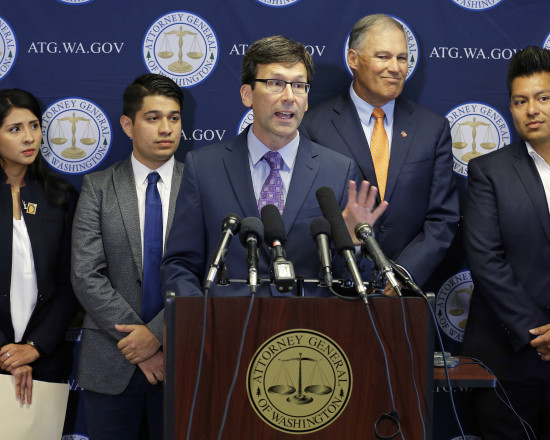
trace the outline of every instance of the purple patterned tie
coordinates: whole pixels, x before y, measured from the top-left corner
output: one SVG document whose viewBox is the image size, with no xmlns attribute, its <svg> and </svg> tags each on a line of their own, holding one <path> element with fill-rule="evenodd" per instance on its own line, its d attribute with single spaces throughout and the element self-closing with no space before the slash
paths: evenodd
<svg viewBox="0 0 550 440">
<path fill-rule="evenodd" d="M 270 167 L 270 172 L 262 186 L 258 203 L 258 207 L 259 213 L 265 205 L 271 204 L 276 206 L 282 215 L 284 207 L 284 199 L 282 181 L 279 170 L 281 169 L 282 162 L 282 158 L 278 152 L 270 151 L 265 154 L 262 159 L 267 161 Z"/>
</svg>

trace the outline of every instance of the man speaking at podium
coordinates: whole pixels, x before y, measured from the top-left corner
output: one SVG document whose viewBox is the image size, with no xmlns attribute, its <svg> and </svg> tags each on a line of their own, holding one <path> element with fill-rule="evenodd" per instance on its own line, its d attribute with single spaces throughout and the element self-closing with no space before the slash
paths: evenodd
<svg viewBox="0 0 550 440">
<path fill-rule="evenodd" d="M 197 296 L 203 294 L 205 276 L 209 270 L 210 258 L 220 238 L 222 220 L 232 212 L 242 218 L 259 217 L 262 206 L 273 197 L 267 191 L 266 179 L 278 182 L 277 197 L 288 240 L 284 247 L 287 259 L 294 264 L 296 275 L 308 279 L 319 278 L 316 244 L 309 235 L 311 220 L 322 215 L 315 193 L 317 189 L 324 186 L 331 187 L 346 217 L 348 230 L 352 231 L 356 224 L 362 221 L 373 223 L 388 205 L 383 204 L 373 211 L 377 189 L 364 182 L 358 192 L 355 185 L 356 167 L 349 158 L 320 146 L 300 136 L 297 131 L 308 105 L 308 94 L 314 70 L 312 60 L 304 45 L 282 36 L 272 36 L 257 41 L 251 45 L 243 59 L 240 94 L 243 104 L 254 110 L 254 123 L 235 139 L 199 149 L 188 153 L 173 224 L 161 268 L 164 292 L 174 292 L 179 296 Z M 242 280 L 248 274 L 245 248 L 236 240 L 232 240 L 225 257 L 227 271 L 226 278 L 230 280 Z M 249 286 L 242 282 L 233 282 L 228 286 L 220 286 L 213 283 L 208 293 L 212 296 L 245 296 L 250 294 Z M 270 259 L 268 248 L 260 245 L 258 274 L 260 278 L 268 278 Z M 329 296 L 331 292 L 312 283 L 305 283 L 305 294 L 309 296 Z M 266 282 L 258 285 L 257 294 L 263 297 L 278 293 Z M 346 205 L 349 181 L 350 200 Z"/>
</svg>

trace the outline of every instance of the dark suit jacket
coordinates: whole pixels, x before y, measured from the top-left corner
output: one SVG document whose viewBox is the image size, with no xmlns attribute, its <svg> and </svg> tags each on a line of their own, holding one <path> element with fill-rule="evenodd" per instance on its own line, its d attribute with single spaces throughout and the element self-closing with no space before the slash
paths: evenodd
<svg viewBox="0 0 550 440">
<path fill-rule="evenodd" d="M 70 250 L 71 228 L 76 201 L 76 194 L 68 193 L 69 207 L 67 211 L 48 202 L 40 184 L 29 180 L 26 186 L 21 188 L 21 197 L 23 201 L 37 204 L 36 215 L 28 214 L 23 209 L 23 215 L 31 243 L 37 280 L 38 294 L 36 305 L 23 336 L 22 342 L 33 340 L 46 354 L 32 364 L 34 380 L 57 381 L 68 377 L 71 368 L 70 355 L 64 342 L 65 333 L 76 313 L 78 305 L 70 284 Z M 14 335 L 10 309 L 10 293 L 12 262 L 12 239 L 13 223 L 11 187 L 7 184 L 0 184 L 0 232 L 2 236 L 0 243 L 0 326 L 0 346 L 14 342 Z"/>
<path fill-rule="evenodd" d="M 418 285 L 424 285 L 444 256 L 454 237 L 459 219 L 457 194 L 452 168 L 452 155 L 449 125 L 446 119 L 400 96 L 395 102 L 393 134 L 385 199 L 389 202 L 390 206 L 375 226 L 378 242 L 386 255 L 407 269 Z M 343 94 L 311 108 L 305 115 L 302 128 L 312 140 L 353 159 L 358 166 L 360 179 L 377 185 L 374 167 L 365 135 L 356 109 L 347 91 Z"/>
<path fill-rule="evenodd" d="M 211 256 L 220 239 L 222 221 L 227 214 L 234 213 L 243 218 L 259 215 L 250 172 L 246 130 L 233 140 L 202 148 L 188 153 L 183 179 L 177 203 L 174 221 L 161 268 L 164 289 L 184 296 L 201 295 L 203 283 L 209 268 Z M 285 208 L 282 216 L 288 238 L 284 247 L 287 259 L 293 262 L 296 274 L 311 279 L 319 277 L 316 245 L 309 233 L 311 220 L 322 215 L 315 193 L 321 186 L 331 186 L 342 209 L 347 199 L 347 180 L 355 178 L 355 166 L 351 160 L 301 137 L 289 191 L 285 199 Z M 248 279 L 245 249 L 236 236 L 231 242 L 225 260 L 230 279 Z M 228 287 L 212 286 L 208 295 L 217 296 L 225 295 L 244 296 L 251 294 L 246 283 L 233 283 Z M 264 245 L 260 251 L 258 275 L 262 278 L 268 278 L 270 258 L 268 248 Z M 306 284 L 306 295 L 326 296 L 331 293 L 312 284 Z M 267 284 L 262 284 L 258 289 L 257 295 L 267 296 L 271 294 Z"/>
<path fill-rule="evenodd" d="M 119 394 L 125 390 L 137 366 L 130 364 L 117 347 L 118 341 L 127 335 L 114 329 L 115 324 L 128 324 L 145 325 L 159 340 L 163 341 L 163 324 L 164 310 L 160 311 L 150 322 L 144 323 L 141 319 L 142 279 L 142 257 L 138 202 L 131 158 L 114 164 L 105 171 L 84 175 L 82 189 L 75 216 L 73 231 L 72 270 L 71 276 L 75 293 L 86 312 L 82 328 L 82 337 L 79 355 L 78 374 L 79 385 L 88 390 L 106 394 Z M 175 202 L 182 176 L 183 164 L 176 161 L 173 172 L 167 227 L 167 235 L 172 223 Z"/>
<path fill-rule="evenodd" d="M 463 350 L 465 354 L 476 357 L 487 363 L 500 379 L 520 379 L 528 377 L 535 366 L 541 362 L 535 350 L 527 345 L 532 338 L 527 330 L 550 322 L 550 215 L 542 182 L 524 143 L 520 142 L 470 161 L 468 169 L 469 185 L 464 214 L 464 236 L 467 259 L 474 283 L 474 287 L 464 339 Z"/>
</svg>

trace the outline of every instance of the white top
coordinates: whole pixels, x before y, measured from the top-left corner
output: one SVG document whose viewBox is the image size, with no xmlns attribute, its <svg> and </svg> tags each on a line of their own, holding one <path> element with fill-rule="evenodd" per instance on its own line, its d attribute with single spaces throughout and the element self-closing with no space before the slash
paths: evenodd
<svg viewBox="0 0 550 440">
<path fill-rule="evenodd" d="M 166 242 L 166 233 L 169 209 L 170 193 L 175 160 L 173 155 L 169 160 L 156 170 L 151 170 L 136 159 L 132 153 L 131 159 L 137 194 L 141 235 L 142 257 L 143 255 L 143 241 L 145 214 L 146 191 L 148 184 L 147 175 L 154 171 L 158 172 L 160 178 L 157 183 L 157 187 L 161 199 L 162 207 L 163 229 L 163 250 Z"/>
<path fill-rule="evenodd" d="M 13 218 L 12 263 L 10 294 L 10 303 L 11 315 L 15 338 L 14 342 L 20 342 L 22 338 L 36 304 L 37 298 L 37 281 L 31 243 L 23 217 L 22 215 L 20 220 Z"/>
<path fill-rule="evenodd" d="M 547 201 L 548 208 L 550 212 L 550 166 L 534 149 L 530 144 L 526 142 L 527 148 L 529 154 L 532 158 L 542 181 Z"/>
</svg>

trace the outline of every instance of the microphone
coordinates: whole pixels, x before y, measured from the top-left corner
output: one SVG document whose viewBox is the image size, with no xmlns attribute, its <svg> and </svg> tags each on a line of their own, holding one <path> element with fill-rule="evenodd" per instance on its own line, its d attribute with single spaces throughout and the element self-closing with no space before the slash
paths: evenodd
<svg viewBox="0 0 550 440">
<path fill-rule="evenodd" d="M 375 266 L 382 275 L 384 275 L 397 295 L 401 295 L 400 288 L 391 266 L 388 260 L 380 248 L 374 236 L 373 228 L 368 223 L 362 222 L 355 226 L 355 235 L 365 247 L 368 257 L 374 262 Z"/>
<path fill-rule="evenodd" d="M 259 259 L 258 242 L 264 238 L 264 229 L 263 224 L 259 218 L 255 217 L 247 217 L 242 221 L 239 236 L 242 245 L 246 248 L 246 252 L 248 271 L 249 275 L 248 279 L 250 288 L 252 294 L 256 293 L 258 282 L 258 261 Z"/>
<path fill-rule="evenodd" d="M 344 259 L 352 277 L 357 294 L 361 297 L 365 304 L 368 304 L 366 290 L 359 270 L 356 263 L 354 254 L 355 248 L 348 231 L 337 201 L 333 191 L 330 187 L 320 187 L 316 192 L 316 196 L 324 216 L 330 222 L 333 240 L 338 252 Z"/>
<path fill-rule="evenodd" d="M 237 214 L 229 214 L 223 219 L 222 226 L 222 235 L 216 249 L 213 254 L 212 260 L 205 284 L 205 290 L 209 289 L 214 281 L 214 280 L 219 269 L 223 264 L 228 247 L 233 236 L 239 231 L 241 220 Z"/>
<path fill-rule="evenodd" d="M 388 258 L 388 261 L 394 272 L 396 276 L 404 286 L 405 286 L 415 294 L 420 296 L 424 296 L 424 294 L 417 284 L 414 283 L 405 271 L 392 260 Z"/>
<path fill-rule="evenodd" d="M 310 225 L 310 233 L 314 241 L 316 241 L 318 248 L 318 254 L 321 265 L 321 270 L 323 274 L 324 281 L 326 286 L 331 287 L 333 283 L 333 278 L 331 270 L 331 254 L 330 249 L 331 229 L 330 224 L 326 218 L 322 217 L 316 217 Z"/>
<path fill-rule="evenodd" d="M 293 265 L 290 261 L 286 260 L 286 256 L 284 251 L 283 246 L 287 238 L 285 228 L 278 208 L 274 205 L 268 204 L 263 207 L 261 211 L 261 219 L 263 223 L 265 232 L 264 236 L 264 240 L 266 244 L 271 250 L 274 280 L 275 285 L 277 290 L 282 293 L 287 293 L 293 290 L 295 285 L 295 277 Z"/>
</svg>

